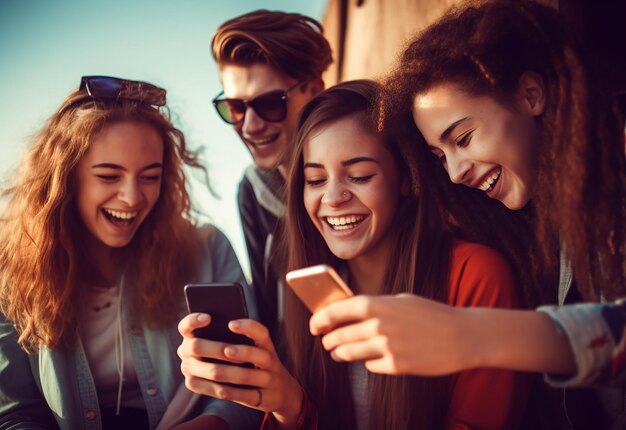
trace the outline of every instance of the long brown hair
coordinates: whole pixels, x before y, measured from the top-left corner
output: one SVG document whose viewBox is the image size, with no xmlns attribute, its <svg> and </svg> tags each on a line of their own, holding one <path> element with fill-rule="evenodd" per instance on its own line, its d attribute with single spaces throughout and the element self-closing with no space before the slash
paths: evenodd
<svg viewBox="0 0 626 430">
<path fill-rule="evenodd" d="M 306 105 L 301 114 L 298 131 L 289 165 L 286 232 L 287 246 L 289 250 L 289 270 L 322 263 L 337 267 L 346 264 L 332 254 L 306 212 L 303 200 L 304 175 L 303 170 L 303 147 L 312 135 L 328 124 L 349 116 L 355 118 L 367 132 L 376 134 L 376 101 L 381 87 L 372 81 L 361 80 L 342 83 L 319 94 Z M 439 209 L 430 203 L 430 193 L 425 189 L 419 198 L 413 192 L 402 198 L 393 224 L 392 241 L 384 294 L 415 293 L 441 301 L 447 301 L 452 236 L 447 226 L 447 219 Z M 321 428 L 355 428 L 347 365 L 332 361 L 322 346 L 319 338 L 313 338 L 308 331 L 309 312 L 289 290 L 285 292 L 285 327 L 289 359 L 288 366 L 317 406 Z M 370 387 L 371 428 L 440 428 L 444 426 L 449 394 L 447 378 L 420 378 L 401 376 L 372 375 L 373 381 Z M 412 184 L 414 189 L 421 181 L 418 171 L 405 162 L 413 148 L 400 145 L 389 133 L 380 133 L 381 141 L 394 157 L 401 180 Z"/>
<path fill-rule="evenodd" d="M 72 345 L 76 338 L 79 312 L 83 303 L 83 289 L 79 285 L 79 269 L 90 262 L 80 240 L 85 230 L 75 205 L 76 188 L 76 166 L 100 132 L 113 123 L 127 121 L 149 124 L 157 130 L 164 143 L 164 154 L 160 197 L 128 246 L 121 250 L 120 264 L 133 268 L 136 297 L 142 313 L 150 324 L 160 326 L 178 317 L 171 304 L 180 300 L 181 282 L 195 272 L 198 246 L 193 230 L 183 165 L 201 167 L 194 154 L 187 149 L 183 134 L 157 109 L 142 103 L 128 100 L 106 101 L 87 98 L 83 91 L 75 90 L 68 97 L 38 135 L 4 193 L 8 201 L 0 227 L 0 310 L 14 325 L 19 335 L 19 343 L 25 350 L 36 351 L 42 346 L 54 348 L 60 345 Z"/>
<path fill-rule="evenodd" d="M 398 66 L 387 82 L 387 91 L 382 100 L 382 109 L 386 124 L 394 124 L 399 118 L 409 116 L 414 97 L 442 83 L 453 83 L 469 94 L 490 96 L 505 105 L 510 102 L 522 74 L 528 71 L 537 72 L 545 82 L 547 100 L 545 113 L 537 119 L 542 135 L 537 148 L 537 178 L 533 192 L 532 206 L 537 241 L 541 252 L 534 254 L 532 269 L 535 274 L 555 265 L 559 246 L 571 261 L 578 289 L 586 300 L 623 296 L 626 283 L 625 251 L 626 183 L 624 132 L 616 106 L 603 87 L 603 83 L 566 38 L 558 12 L 534 2 L 496 0 L 482 3 L 473 3 L 451 11 L 412 41 L 402 55 Z M 457 219 L 466 230 L 476 230 L 481 223 L 488 229 L 483 220 L 475 219 L 470 222 L 463 214 L 458 214 Z M 536 287 L 554 291 L 550 282 Z M 423 139 L 417 139 L 421 151 L 427 151 Z M 474 205 L 483 205 L 484 197 L 475 199 Z M 527 271 L 528 267 L 518 266 L 518 271 Z"/>
</svg>

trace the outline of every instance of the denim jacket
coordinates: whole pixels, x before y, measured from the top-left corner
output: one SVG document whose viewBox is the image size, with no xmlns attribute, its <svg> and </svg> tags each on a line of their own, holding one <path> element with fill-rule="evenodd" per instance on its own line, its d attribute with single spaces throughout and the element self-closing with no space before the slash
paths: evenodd
<svg viewBox="0 0 626 430">
<path fill-rule="evenodd" d="M 594 384 L 607 384 L 614 383 L 618 385 L 623 385 L 626 371 L 626 361 L 624 357 L 626 353 L 626 301 L 622 299 L 609 303 L 587 303 L 564 305 L 566 297 L 572 285 L 573 278 L 571 266 L 562 252 L 560 264 L 559 306 L 542 306 L 537 309 L 548 314 L 560 330 L 567 338 L 572 348 L 577 366 L 577 372 L 568 378 L 545 376 L 547 382 L 556 387 L 573 387 L 586 386 Z"/>
<path fill-rule="evenodd" d="M 17 333 L 12 325 L 0 314 L 0 429 L 86 429 L 101 430 L 102 426 L 96 388 L 80 338 L 75 347 L 50 349 L 43 347 L 37 352 L 29 355 L 21 349 L 17 342 Z M 183 379 L 176 350 L 182 339 L 175 324 L 165 329 L 155 330 L 148 327 L 140 317 L 139 313 L 127 306 L 124 310 L 125 327 L 139 383 L 145 404 L 151 429 L 155 429 Z M 236 257 L 226 237 L 214 227 L 197 230 L 203 239 L 203 250 L 198 279 L 207 282 L 240 282 L 244 287 L 251 316 L 256 317 L 256 307 L 245 281 Z M 262 417 L 259 412 L 231 402 L 201 396 L 194 409 L 194 416 L 202 414 L 215 414 L 224 419 L 232 430 L 258 428 Z M 133 303 L 129 296 L 132 288 L 125 288 L 124 303 Z M 185 312 L 184 303 L 179 303 L 181 317 Z"/>
</svg>

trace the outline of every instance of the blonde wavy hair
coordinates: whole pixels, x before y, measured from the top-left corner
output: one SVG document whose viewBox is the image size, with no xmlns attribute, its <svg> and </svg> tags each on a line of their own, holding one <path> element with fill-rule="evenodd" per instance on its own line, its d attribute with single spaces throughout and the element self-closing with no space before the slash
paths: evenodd
<svg viewBox="0 0 626 430">
<path fill-rule="evenodd" d="M 138 230 L 131 243 L 118 253 L 120 264 L 133 268 L 132 280 L 136 286 L 135 299 L 143 316 L 150 325 L 158 327 L 179 317 L 171 304 L 180 300 L 181 284 L 196 272 L 199 243 L 195 234 L 183 165 L 202 168 L 195 154 L 187 149 L 183 134 L 158 109 L 140 102 L 123 99 L 108 101 L 92 99 L 79 90 L 74 90 L 50 119 L 35 139 L 3 195 L 7 202 L 4 215 L 0 223 L 0 310 L 17 330 L 19 343 L 25 351 L 35 351 L 44 346 L 52 348 L 62 345 L 71 346 L 76 340 L 80 307 L 84 301 L 83 288 L 79 287 L 78 269 L 87 262 L 81 238 L 85 231 L 75 206 L 77 165 L 99 133 L 110 124 L 126 121 L 150 124 L 157 130 L 164 143 L 164 156 L 160 197 L 153 209 Z"/>
</svg>

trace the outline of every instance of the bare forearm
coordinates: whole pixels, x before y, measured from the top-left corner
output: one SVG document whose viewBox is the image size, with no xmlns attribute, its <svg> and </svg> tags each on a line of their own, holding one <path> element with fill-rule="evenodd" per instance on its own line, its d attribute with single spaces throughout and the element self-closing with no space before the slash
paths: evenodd
<svg viewBox="0 0 626 430">
<path fill-rule="evenodd" d="M 466 368 L 487 367 L 501 368 L 515 370 L 562 374 L 574 373 L 576 369 L 573 353 L 566 337 L 559 333 L 556 327 L 549 317 L 543 313 L 532 311 L 519 311 L 479 308 L 458 309 L 457 323 L 462 335 L 460 338 L 462 342 L 462 359 Z"/>
</svg>

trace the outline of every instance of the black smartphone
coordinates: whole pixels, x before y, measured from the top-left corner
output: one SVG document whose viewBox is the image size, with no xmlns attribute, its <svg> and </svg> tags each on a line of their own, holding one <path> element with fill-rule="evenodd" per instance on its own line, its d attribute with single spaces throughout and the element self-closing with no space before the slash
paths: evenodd
<svg viewBox="0 0 626 430">
<path fill-rule="evenodd" d="M 211 322 L 209 326 L 194 330 L 195 337 L 232 344 L 254 345 L 253 340 L 245 336 L 231 332 L 228 327 L 229 321 L 248 318 L 248 313 L 243 289 L 241 285 L 236 283 L 229 284 L 219 283 L 201 283 L 196 284 L 188 284 L 184 288 L 188 309 L 190 313 L 198 312 L 210 314 Z M 204 357 L 204 361 L 250 368 L 254 368 L 253 363 L 239 363 Z M 224 384 L 246 388 L 252 387 L 233 384 Z"/>
</svg>

